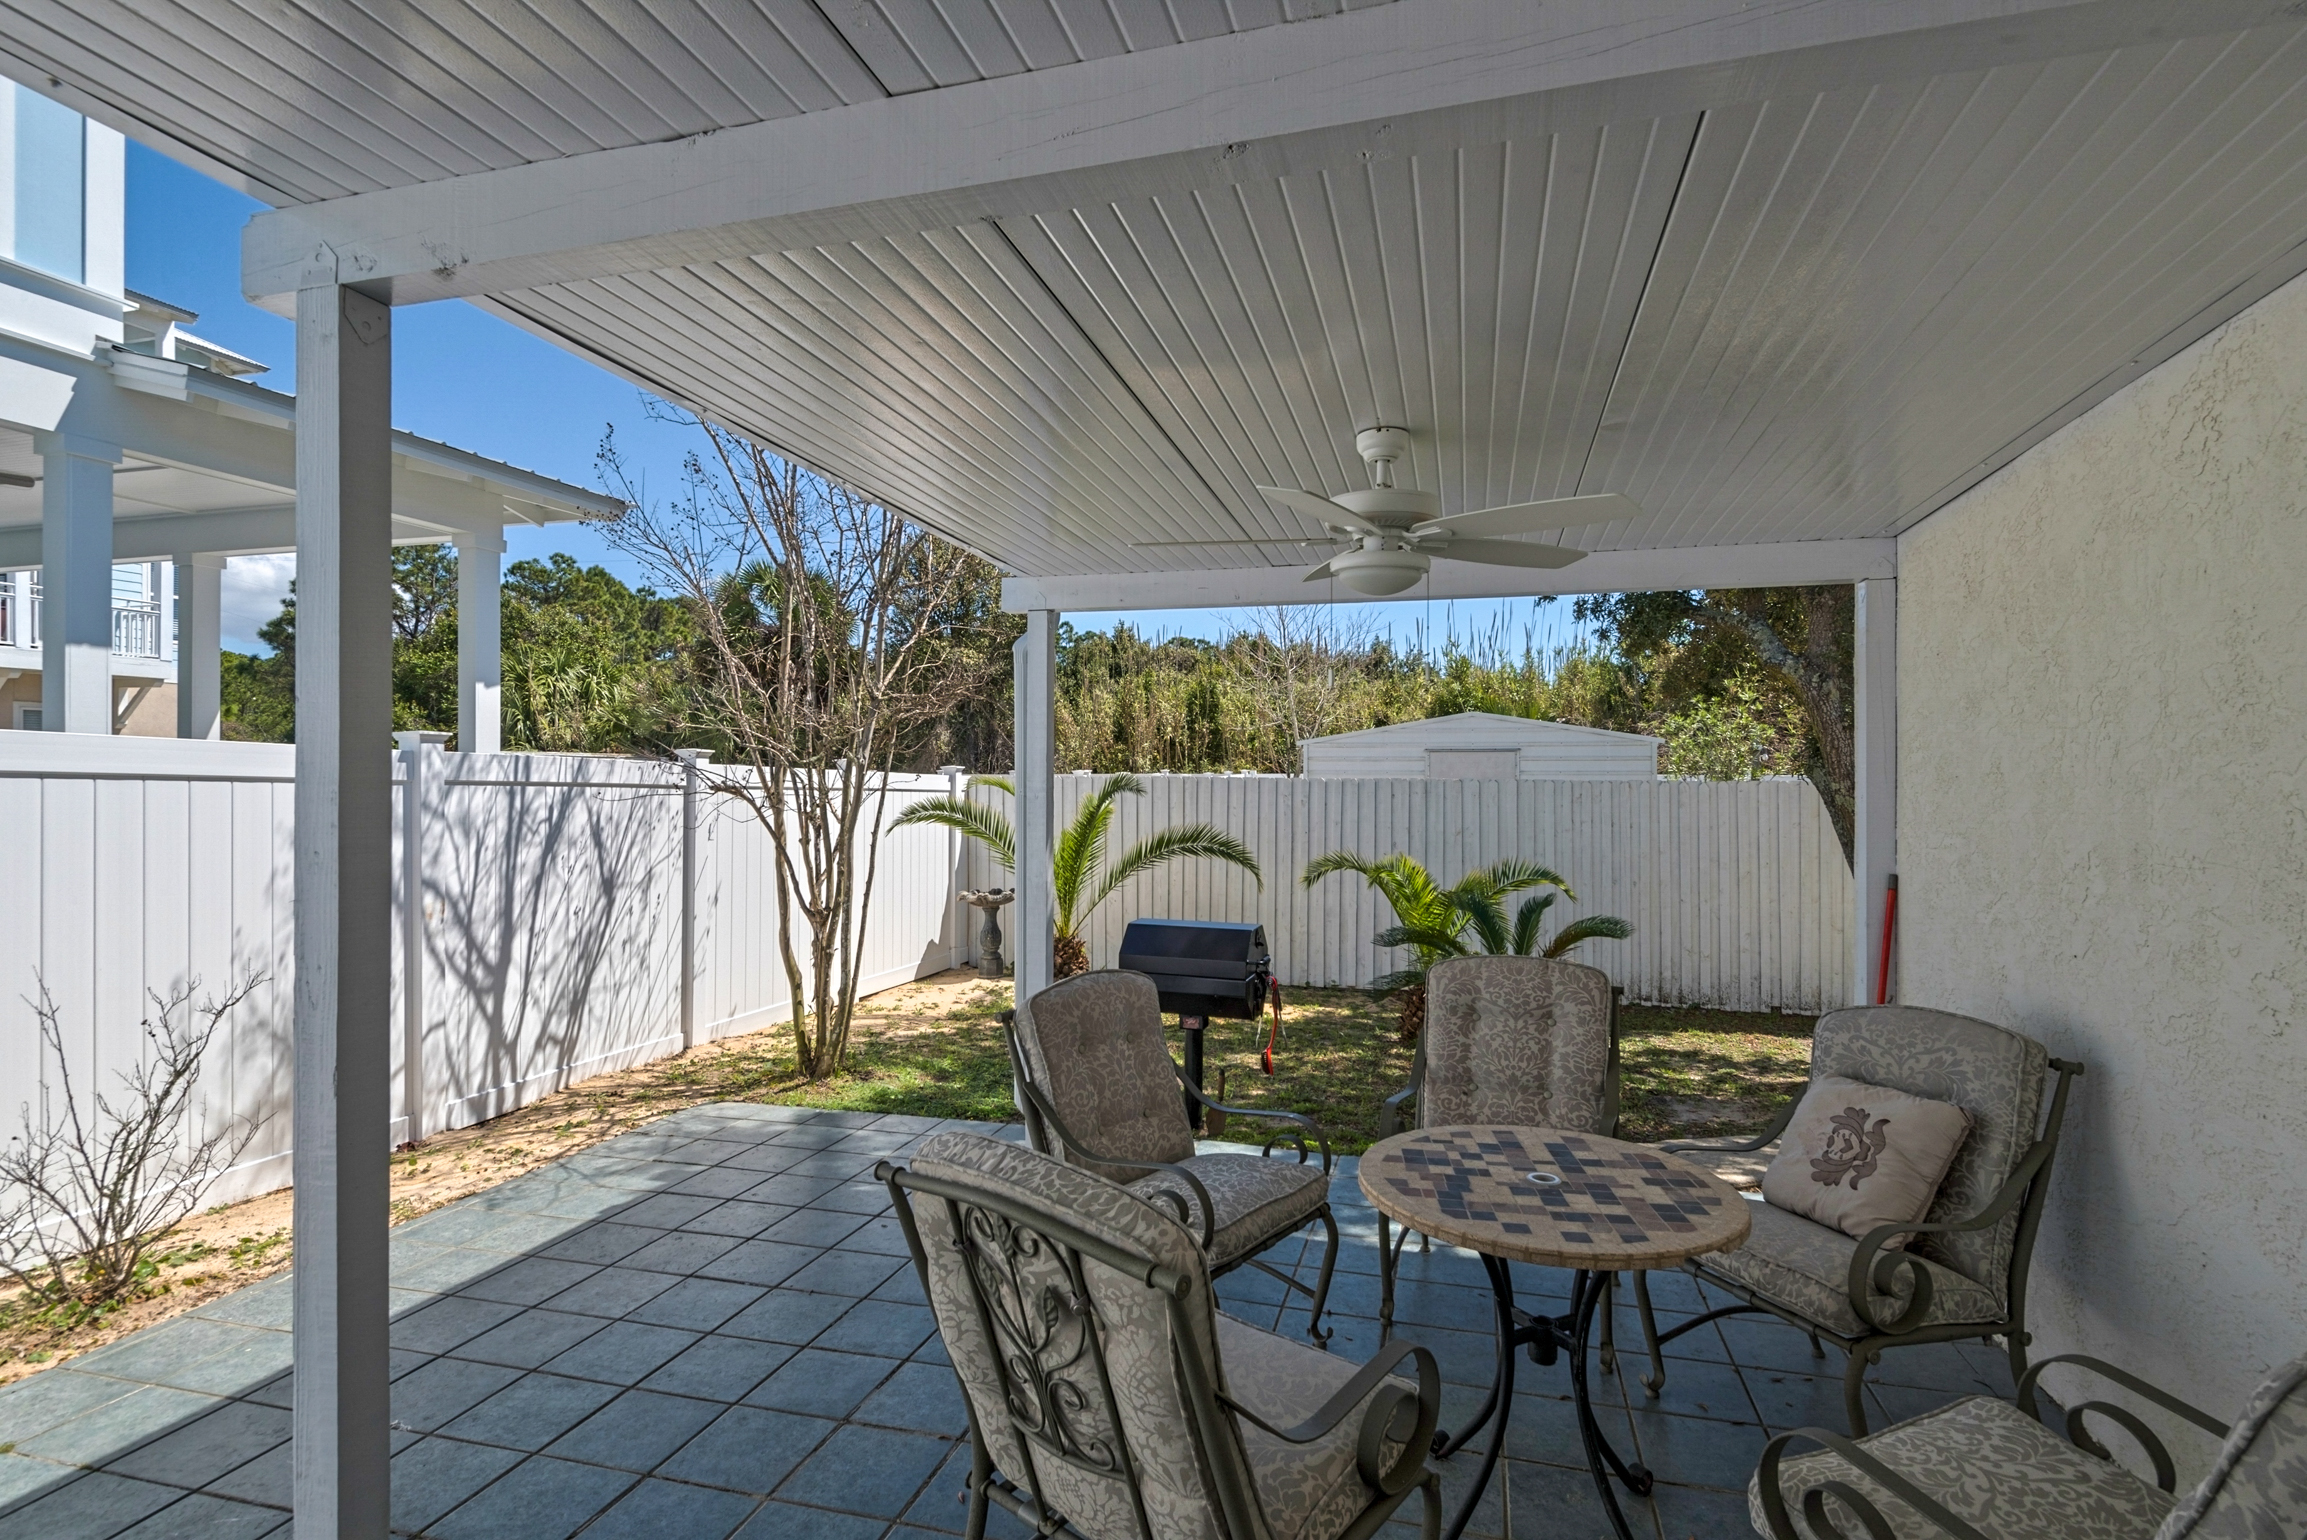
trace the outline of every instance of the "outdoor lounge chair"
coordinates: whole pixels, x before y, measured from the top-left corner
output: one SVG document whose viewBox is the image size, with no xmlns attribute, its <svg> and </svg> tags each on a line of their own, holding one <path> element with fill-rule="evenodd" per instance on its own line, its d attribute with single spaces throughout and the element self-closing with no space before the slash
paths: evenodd
<svg viewBox="0 0 2307 1540">
<path fill-rule="evenodd" d="M 1397 1343 L 1360 1367 L 1215 1311 L 1207 1250 L 1159 1203 L 1039 1152 L 970 1133 L 931 1137 L 902 1169 L 884 1161 L 876 1173 L 886 1183 L 967 1402 L 972 1450 L 965 1535 L 983 1536 L 990 1505 L 997 1502 L 1039 1533 L 1097 1540 L 1359 1540 L 1383 1526 L 1414 1488 L 1421 1491 L 1425 1540 L 1439 1534 L 1439 1480 L 1425 1464 L 1441 1402 L 1439 1368 L 1427 1350 Z"/>
<path fill-rule="evenodd" d="M 1655 1395 L 1664 1385 L 1663 1344 L 1720 1316 L 1767 1312 L 1809 1333 L 1814 1353 L 1830 1338 L 1849 1354 L 1843 1378 L 1850 1434 L 1864 1436 L 1863 1373 L 1889 1347 L 2003 1336 L 2015 1380 L 2027 1371 L 2024 1315 L 2028 1273 L 2072 1080 L 2084 1066 L 2049 1057 L 2041 1043 L 1975 1018 L 1905 1005 L 1845 1008 L 1820 1018 L 1813 1037 L 1810 1077 L 1841 1076 L 1959 1105 L 1972 1123 L 1921 1223 L 1883 1225 L 1858 1238 L 1766 1203 L 1754 1203 L 1752 1234 L 1744 1247 L 1685 1263 L 1686 1270 L 1743 1302 L 1701 1314 L 1660 1335 L 1646 1308 L 1643 1322 L 1652 1364 L 1643 1384 Z M 1757 1151 L 1780 1138 L 1796 1113 L 1797 1097 L 1759 1138 L 1736 1144 L 1665 1143 L 1662 1150 L 1696 1156 Z M 2046 1069 L 2058 1074 L 2047 1114 L 2042 1111 Z M 1899 1235 L 1915 1237 L 1903 1251 L 1884 1247 Z"/>
<path fill-rule="evenodd" d="M 1378 1134 L 1382 1139 L 1409 1128 L 1491 1123 L 1611 1135 L 1618 1124 L 1620 1091 L 1617 993 L 1602 970 L 1565 960 L 1513 955 L 1487 955 L 1439 961 L 1427 972 L 1425 1021 L 1408 1085 L 1381 1102 Z M 1391 1333 L 1399 1256 L 1408 1231 L 1390 1240 L 1388 1219 L 1378 1215 L 1381 1270 L 1380 1341 Z M 1612 1367 L 1609 1309 L 1603 1315 L 1603 1365 Z"/>
<path fill-rule="evenodd" d="M 1860 1534 L 1887 1540 L 2233 1540 L 2307 1534 L 2307 1356 L 2293 1360 L 2262 1381 L 2231 1428 L 2120 1370 L 2077 1354 L 2040 1360 L 2019 1379 L 2015 1406 L 1985 1396 L 1960 1401 L 1853 1442 L 1823 1429 L 1805 1428 L 1771 1439 L 1748 1491 L 1752 1525 L 1766 1540 L 1837 1540 Z M 2072 1365 L 2112 1381 L 2152 1404 L 2225 1440 L 2206 1478 L 2176 1500 L 2174 1463 L 2162 1442 L 2131 1409 L 2090 1401 L 2067 1410 L 2064 1441 L 2041 1425 L 2035 1399 L 2039 1376 L 2052 1365 Z M 2130 1434 L 2156 1472 L 2152 1485 L 2116 1462 L 2085 1425 L 2093 1412 Z M 1789 1457 L 1787 1448 L 1798 1440 L 1826 1447 Z"/>
<path fill-rule="evenodd" d="M 1309 1336 L 1326 1341 L 1321 1323 L 1338 1251 L 1338 1230 L 1327 1199 L 1332 1155 L 1313 1120 L 1291 1112 L 1219 1106 L 1187 1081 L 1165 1046 L 1157 987 L 1143 974 L 1107 969 L 1077 975 L 1031 997 L 1027 1010 L 1007 1019 L 1013 1067 L 1031 1146 L 1170 1205 L 1204 1247 L 1213 1276 L 1250 1264 L 1310 1299 Z M 1233 1117 L 1282 1123 L 1284 1130 L 1266 1142 L 1264 1155 L 1198 1154 L 1179 1088 L 1187 1098 Z M 1326 1227 L 1327 1246 L 1314 1288 L 1258 1257 L 1317 1219 Z M 1277 1144 L 1296 1153 L 1296 1161 L 1275 1158 Z"/>
</svg>

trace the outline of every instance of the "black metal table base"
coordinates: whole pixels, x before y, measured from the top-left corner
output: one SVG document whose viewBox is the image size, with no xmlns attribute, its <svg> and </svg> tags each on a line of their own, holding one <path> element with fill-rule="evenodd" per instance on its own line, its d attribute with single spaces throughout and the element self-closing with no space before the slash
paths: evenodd
<svg viewBox="0 0 2307 1540">
<path fill-rule="evenodd" d="M 1459 1540 L 1486 1492 L 1502 1453 L 1513 1405 L 1516 1352 L 1525 1350 L 1534 1364 L 1550 1366 L 1564 1349 L 1569 1353 L 1573 1397 L 1585 1452 L 1604 1507 L 1620 1540 L 1633 1540 L 1613 1487 L 1612 1476 L 1637 1495 L 1647 1495 L 1652 1487 L 1652 1474 L 1639 1463 L 1626 1463 L 1604 1435 L 1593 1413 L 1588 1378 L 1588 1349 L 1594 1317 L 1608 1286 L 1608 1274 L 1576 1271 L 1570 1312 L 1560 1317 L 1532 1316 L 1516 1307 L 1509 1263 L 1484 1255 L 1497 1313 L 1498 1365 L 1489 1395 L 1472 1421 L 1454 1434 L 1437 1431 L 1433 1446 L 1436 1457 L 1447 1458 L 1463 1447 L 1488 1423 L 1492 1429 L 1476 1480 L 1444 1533 L 1444 1540 Z"/>
</svg>

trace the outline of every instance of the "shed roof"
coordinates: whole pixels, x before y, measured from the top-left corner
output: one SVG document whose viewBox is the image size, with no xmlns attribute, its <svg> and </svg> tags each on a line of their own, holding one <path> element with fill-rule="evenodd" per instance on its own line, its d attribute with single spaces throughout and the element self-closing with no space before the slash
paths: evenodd
<svg viewBox="0 0 2307 1540">
<path fill-rule="evenodd" d="M 1543 744 L 1575 739 L 1594 743 L 1645 744 L 1654 748 L 1664 741 L 1656 737 L 1490 712 L 1463 712 L 1300 740 L 1299 746 L 1412 741 L 1422 745 L 1467 745 L 1500 747 Z"/>
</svg>

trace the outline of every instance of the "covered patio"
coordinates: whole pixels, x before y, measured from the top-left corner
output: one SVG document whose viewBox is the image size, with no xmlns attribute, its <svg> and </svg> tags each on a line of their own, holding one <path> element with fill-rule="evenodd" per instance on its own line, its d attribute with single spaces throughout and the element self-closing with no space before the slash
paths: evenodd
<svg viewBox="0 0 2307 1540">
<path fill-rule="evenodd" d="M 921 1540 L 962 1531 L 967 1416 L 875 1166 L 951 1126 L 1019 1138 L 1021 1127 L 717 1103 L 683 1112 L 395 1229 L 392 1242 L 391 1419 L 393 1532 L 455 1540 L 678 1537 L 682 1540 Z M 116 1536 L 249 1540 L 289 1530 L 292 1280 L 280 1277 L 0 1391 L 0 1540 L 110 1540 Z M 1770 1434 L 1839 1417 L 1840 1382 L 1797 1332 L 1771 1322 L 1732 1319 L 1676 1341 L 1662 1400 L 1630 1384 L 1640 1353 L 1600 1393 L 1613 1434 L 1659 1473 L 1652 1497 L 1628 1503 L 1637 1534 L 1672 1540 L 1743 1533 L 1746 1479 Z M 1601 1533 L 1603 1525 L 1560 1370 L 1524 1375 L 1507 1459 L 1469 1535 Z M 1438 1356 L 1448 1416 L 1466 1416 L 1492 1372 L 1486 1288 L 1475 1256 L 1442 1245 L 1405 1255 L 1395 1330 Z M 2009 1392 L 2008 1366 L 1993 1350 L 1951 1345 L 1887 1355 L 1869 1390 L 1885 1422 L 1970 1394 Z M 1346 1159 L 1331 1184 L 1345 1246 L 1330 1300 L 1335 1352 L 1359 1362 L 1378 1346 L 1375 1223 Z M 1295 1332 L 1304 1326 L 1303 1299 L 1246 1270 L 1219 1281 L 1222 1308 L 1253 1323 Z M 1666 1324 L 1699 1309 L 1699 1284 L 1658 1274 L 1653 1290 Z M 1568 1274 L 1529 1268 L 1519 1282 L 1536 1309 L 1563 1306 Z M 1323 1249 L 1318 1233 L 1273 1259 L 1310 1277 Z M 1021 1540 L 1029 1531 L 997 1510 L 991 1535 Z M 1474 1460 L 1445 1468 L 1453 1508 Z M 1415 1507 L 1387 1533 L 1415 1534 Z M 1627 1309 L 1621 1340 L 1639 1340 Z"/>
<path fill-rule="evenodd" d="M 1019 998 L 1050 981 L 1053 648 L 1064 610 L 1329 601 L 1291 520 L 1255 489 L 1358 490 L 1357 434 L 1402 429 L 1401 481 L 1452 514 L 1525 498 L 1623 495 L 1641 514 L 1532 534 L 1591 554 L 1553 570 L 1434 561 L 1414 597 L 1856 583 L 1854 983 L 1871 999 L 1888 879 L 1902 879 L 1893 995 L 2002 1022 L 2091 1067 L 2034 1274 L 2037 1352 L 2096 1352 L 2224 1414 L 2298 1343 L 2307 1306 L 2297 1155 L 2307 1142 L 2295 1025 L 2307 987 L 2307 803 L 2298 777 L 2307 653 L 2307 289 L 2307 21 L 2271 0 L 1935 0 L 1934 4 L 1407 0 L 1364 6 L 766 5 L 642 4 L 629 25 L 355 6 L 336 19 L 201 0 L 15 0 L 0 9 L 0 68 L 275 205 L 246 231 L 244 288 L 298 322 L 295 1501 L 300 1535 L 383 1536 L 392 1441 L 386 1184 L 390 1015 L 387 605 L 393 307 L 461 296 L 839 478 L 1001 564 L 1029 628 L 1017 652 Z M 591 1262 L 450 1251 L 444 1267 L 572 1279 Z M 1716 1382 L 1768 1423 L 1778 1378 L 1760 1364 Z M 1743 1476 L 1694 1449 L 1660 1468 Z"/>
</svg>

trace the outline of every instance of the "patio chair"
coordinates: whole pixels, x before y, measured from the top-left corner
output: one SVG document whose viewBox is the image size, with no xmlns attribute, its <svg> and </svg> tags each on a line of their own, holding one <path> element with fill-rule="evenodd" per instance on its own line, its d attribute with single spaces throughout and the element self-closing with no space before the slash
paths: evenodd
<svg viewBox="0 0 2307 1540">
<path fill-rule="evenodd" d="M 1378 1133 L 1381 1140 L 1410 1127 L 1495 1123 L 1504 1126 L 1537 1126 L 1608 1135 L 1617 1130 L 1620 1097 L 1618 995 L 1602 971 L 1580 963 L 1531 956 L 1487 955 L 1440 961 L 1428 971 L 1425 1021 L 1408 1085 L 1381 1101 Z M 1378 1215 L 1381 1270 L 1380 1341 L 1391 1333 L 1399 1255 L 1409 1231 L 1389 1240 L 1388 1218 Z M 1606 1303 L 1603 1316 L 1603 1362 L 1612 1368 L 1611 1312 Z M 1636 1273 L 1637 1297 L 1647 1300 L 1643 1275 Z"/>
<path fill-rule="evenodd" d="M 1170 1205 L 1205 1248 L 1213 1275 L 1252 1265 L 1311 1300 L 1307 1335 L 1326 1341 L 1321 1323 L 1338 1251 L 1338 1230 L 1327 1199 L 1332 1156 L 1315 1122 L 1299 1113 L 1222 1106 L 1191 1085 L 1165 1046 L 1157 986 L 1145 974 L 1103 969 L 1074 976 L 1032 997 L 1026 1010 L 1005 1018 L 1021 1107 L 1032 1147 Z M 1236 1118 L 1280 1123 L 1284 1130 L 1265 1142 L 1261 1155 L 1199 1154 L 1185 1111 L 1186 1099 Z M 1328 1241 L 1315 1287 L 1263 1261 L 1259 1255 L 1319 1219 Z M 1296 1153 L 1296 1161 L 1275 1157 L 1277 1145 Z"/>
<path fill-rule="evenodd" d="M 2027 1372 L 2025 1312 L 2028 1273 L 2072 1080 L 2084 1066 L 2048 1056 L 2041 1043 L 1981 1020 L 1907 1005 L 1841 1009 L 1819 1019 L 1813 1038 L 1810 1077 L 1841 1076 L 1957 1104 L 1972 1124 L 1921 1223 L 1883 1225 L 1858 1238 L 1766 1203 L 1754 1203 L 1752 1235 L 1744 1247 L 1684 1263 L 1687 1272 L 1742 1301 L 1695 1317 L 1662 1334 L 1644 1312 L 1652 1371 L 1642 1382 L 1654 1396 L 1665 1384 L 1664 1344 L 1718 1317 L 1767 1312 L 1809 1334 L 1814 1355 L 1825 1338 L 1845 1349 L 1845 1411 L 1853 1437 L 1866 1434 L 1862 1376 L 1889 1348 L 1997 1336 L 2003 1337 L 2015 1380 Z M 1781 1138 L 1795 1114 L 1799 1097 L 1756 1139 L 1735 1144 L 1664 1143 L 1662 1150 L 1690 1155 L 1751 1153 Z M 2058 1077 L 2043 1113 L 2046 1069 Z M 1914 1237 L 1905 1250 L 1884 1248 L 1900 1236 Z"/>
<path fill-rule="evenodd" d="M 1439 1478 L 1425 1465 L 1441 1401 L 1438 1365 L 1428 1352 L 1399 1343 L 1360 1367 L 1215 1311 L 1206 1249 L 1159 1203 L 1032 1149 L 972 1134 L 951 1132 L 926 1140 L 905 1166 L 879 1165 L 967 1402 L 971 1442 L 966 1536 L 978 1540 L 996 1502 L 1040 1534 L 1119 1540 L 1360 1540 L 1385 1524 L 1414 1488 L 1422 1493 L 1424 1540 L 1439 1535 Z"/>
<path fill-rule="evenodd" d="M 1750 1518 L 1756 1533 L 1772 1540 L 1838 1540 L 1861 1533 L 1884 1540 L 2199 1540 L 2307 1534 L 2307 1356 L 2292 1360 L 2260 1383 L 2231 1427 L 2118 1369 L 2076 1354 L 2039 1361 L 2019 1379 L 2015 1406 L 1989 1397 L 1969 1398 L 1855 1441 L 1808 1427 L 1771 1439 L 1749 1489 Z M 2182 1498 L 2175 1498 L 2175 1464 L 2162 1442 L 2132 1410 L 2102 1402 L 2084 1402 L 2066 1411 L 2064 1441 L 2042 1425 L 2035 1402 L 2040 1375 L 2053 1365 L 2068 1365 L 2105 1378 L 2224 1442 L 2207 1477 Z M 2152 1485 L 2118 1463 L 2085 1424 L 2096 1413 L 2134 1438 L 2157 1477 Z M 1790 1457 L 1787 1448 L 1798 1440 L 1826 1447 Z"/>
</svg>

